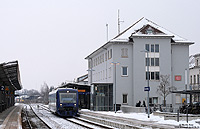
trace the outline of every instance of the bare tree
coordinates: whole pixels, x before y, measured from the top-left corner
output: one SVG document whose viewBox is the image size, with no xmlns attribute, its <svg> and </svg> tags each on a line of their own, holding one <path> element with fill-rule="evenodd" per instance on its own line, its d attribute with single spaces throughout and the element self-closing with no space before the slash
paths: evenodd
<svg viewBox="0 0 200 129">
<path fill-rule="evenodd" d="M 41 97 L 43 98 L 43 102 L 46 104 L 48 104 L 48 100 L 49 88 L 47 84 L 47 83 L 44 82 L 43 86 L 42 84 L 41 87 Z"/>
<path fill-rule="evenodd" d="M 164 101 L 164 106 L 166 106 L 166 98 L 170 93 L 172 91 L 178 89 L 176 87 L 172 86 L 170 86 L 170 81 L 169 83 L 170 76 L 168 75 L 160 75 L 160 84 L 157 88 L 157 93 L 163 97 Z"/>
</svg>

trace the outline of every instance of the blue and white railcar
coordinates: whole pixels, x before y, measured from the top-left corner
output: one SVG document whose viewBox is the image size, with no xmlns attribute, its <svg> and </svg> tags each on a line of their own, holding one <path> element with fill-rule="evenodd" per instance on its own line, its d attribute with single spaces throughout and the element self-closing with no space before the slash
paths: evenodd
<svg viewBox="0 0 200 129">
<path fill-rule="evenodd" d="M 49 109 L 53 112 L 59 115 L 60 116 L 65 117 L 69 117 L 77 115 L 78 111 L 78 90 L 74 89 L 63 88 L 59 88 L 49 93 Z"/>
</svg>

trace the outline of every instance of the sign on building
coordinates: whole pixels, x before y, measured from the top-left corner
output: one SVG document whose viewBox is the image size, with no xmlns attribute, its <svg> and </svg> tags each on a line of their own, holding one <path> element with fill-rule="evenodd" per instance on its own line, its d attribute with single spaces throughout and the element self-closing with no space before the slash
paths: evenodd
<svg viewBox="0 0 200 129">
<path fill-rule="evenodd" d="M 175 81 L 181 81 L 181 75 L 175 75 Z"/>
<path fill-rule="evenodd" d="M 5 89 L 5 91 L 9 91 L 9 86 L 6 86 Z"/>
<path fill-rule="evenodd" d="M 150 87 L 144 87 L 144 91 L 150 91 Z"/>
<path fill-rule="evenodd" d="M 3 86 L 0 87 L 1 91 L 4 91 L 5 87 Z"/>
</svg>

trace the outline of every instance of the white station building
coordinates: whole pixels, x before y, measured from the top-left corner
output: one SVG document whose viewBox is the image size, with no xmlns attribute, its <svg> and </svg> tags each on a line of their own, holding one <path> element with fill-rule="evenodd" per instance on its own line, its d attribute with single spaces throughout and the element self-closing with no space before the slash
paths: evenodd
<svg viewBox="0 0 200 129">
<path fill-rule="evenodd" d="M 170 76 L 169 82 L 171 86 L 175 86 L 179 90 L 184 90 L 189 81 L 189 75 L 184 73 L 189 73 L 189 45 L 194 44 L 194 42 L 190 41 L 179 36 L 173 33 L 153 22 L 145 18 L 141 18 L 136 22 L 118 35 L 90 54 L 84 59 L 88 59 L 88 81 L 91 86 L 92 84 L 92 102 L 94 110 L 113 110 L 115 102 L 118 109 L 123 105 L 135 106 L 138 101 L 145 101 L 147 105 L 147 91 L 144 91 L 144 87 L 147 87 L 147 81 L 149 75 L 149 85 L 150 89 L 149 94 L 149 101 L 150 105 L 163 104 L 163 97 L 158 94 L 157 91 L 158 86 L 160 83 L 160 75 L 166 75 Z M 185 97 L 184 95 L 176 94 L 171 94 L 167 96 L 166 104 L 172 104 L 173 107 L 179 106 L 181 103 L 181 99 Z"/>
</svg>

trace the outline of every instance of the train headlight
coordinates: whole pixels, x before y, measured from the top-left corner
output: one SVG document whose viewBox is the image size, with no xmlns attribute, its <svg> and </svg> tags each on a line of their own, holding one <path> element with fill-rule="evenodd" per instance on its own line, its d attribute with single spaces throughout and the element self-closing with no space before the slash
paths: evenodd
<svg viewBox="0 0 200 129">
<path fill-rule="evenodd" d="M 62 107 L 62 104 L 59 105 Z"/>
<path fill-rule="evenodd" d="M 76 106 L 76 104 L 73 105 Z"/>
</svg>

